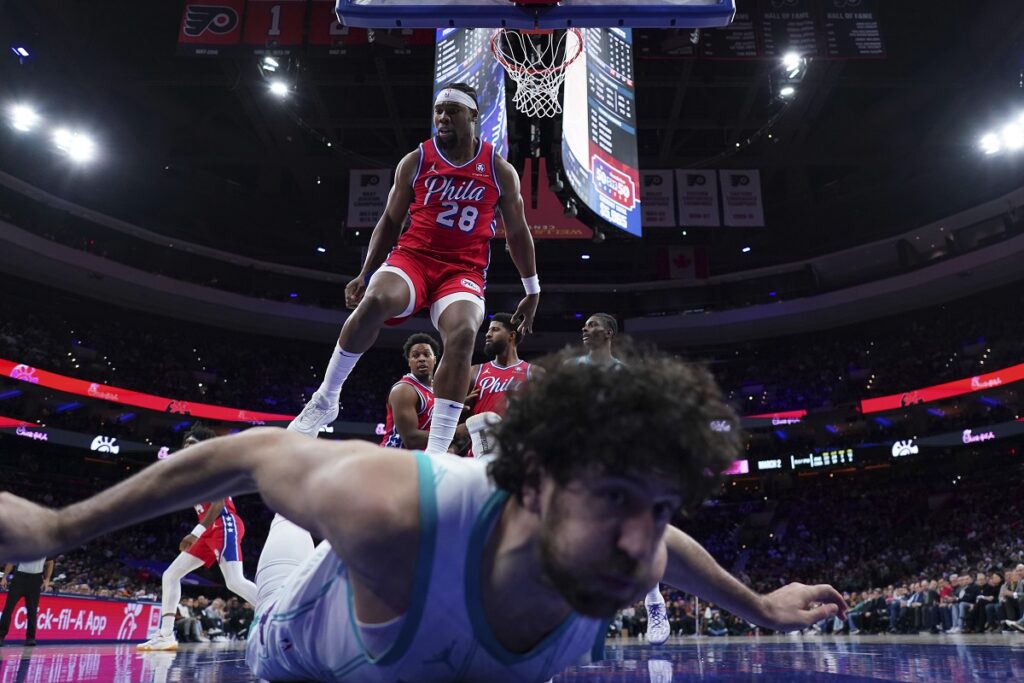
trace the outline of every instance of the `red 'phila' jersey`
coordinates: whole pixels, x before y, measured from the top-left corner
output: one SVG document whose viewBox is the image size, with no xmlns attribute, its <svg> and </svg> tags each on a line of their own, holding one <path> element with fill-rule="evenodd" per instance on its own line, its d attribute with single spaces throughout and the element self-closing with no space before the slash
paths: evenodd
<svg viewBox="0 0 1024 683">
<path fill-rule="evenodd" d="M 392 386 L 392 390 L 400 384 L 407 384 L 415 390 L 419 398 L 417 411 L 418 419 L 418 429 L 427 430 L 429 426 L 435 398 L 432 388 L 419 382 L 411 373 L 405 375 Z M 388 400 L 385 427 L 385 434 L 380 444 L 381 447 L 406 448 L 396 428 L 390 400 Z"/>
<path fill-rule="evenodd" d="M 421 253 L 446 263 L 466 266 L 485 274 L 490 260 L 490 241 L 495 233 L 495 212 L 500 196 L 495 167 L 495 148 L 490 143 L 480 140 L 477 155 L 458 167 L 447 160 L 432 138 L 420 144 L 420 161 L 413 183 L 414 198 L 410 207 L 411 225 L 399 239 L 397 248 Z"/>
<path fill-rule="evenodd" d="M 506 394 L 527 381 L 530 375 L 530 363 L 522 360 L 508 367 L 500 366 L 494 361 L 480 365 L 472 388 L 479 391 L 478 398 L 472 409 L 473 415 L 491 411 L 504 416 L 506 405 Z"/>
<path fill-rule="evenodd" d="M 213 526 L 222 525 L 223 523 L 222 519 L 225 515 L 229 515 L 237 517 L 237 512 L 231 496 L 224 499 L 224 509 L 215 521 Z M 210 503 L 201 503 L 194 506 L 198 516 L 199 521 L 201 522 L 206 512 L 210 508 Z"/>
</svg>

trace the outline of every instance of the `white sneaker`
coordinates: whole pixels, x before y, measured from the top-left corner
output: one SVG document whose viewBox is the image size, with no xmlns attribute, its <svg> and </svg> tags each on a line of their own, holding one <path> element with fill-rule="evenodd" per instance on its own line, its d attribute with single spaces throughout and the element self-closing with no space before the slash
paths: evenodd
<svg viewBox="0 0 1024 683">
<path fill-rule="evenodd" d="M 501 421 L 501 417 L 495 412 L 484 412 L 468 418 L 465 423 L 471 439 L 474 458 L 482 458 L 493 459 L 499 454 L 497 441 L 491 429 L 495 425 Z"/>
<path fill-rule="evenodd" d="M 659 645 L 665 643 L 671 634 L 671 629 L 664 603 L 647 605 L 648 619 L 647 623 L 646 638 L 649 643 L 655 645 Z"/>
<path fill-rule="evenodd" d="M 176 651 L 178 648 L 178 643 L 173 635 L 168 636 L 158 633 L 155 637 L 137 646 L 138 651 Z"/>
<path fill-rule="evenodd" d="M 289 424 L 288 429 L 314 438 L 318 435 L 320 428 L 331 423 L 337 418 L 339 411 L 339 406 L 336 401 L 332 401 L 317 390 L 310 400 L 298 415 Z"/>
</svg>

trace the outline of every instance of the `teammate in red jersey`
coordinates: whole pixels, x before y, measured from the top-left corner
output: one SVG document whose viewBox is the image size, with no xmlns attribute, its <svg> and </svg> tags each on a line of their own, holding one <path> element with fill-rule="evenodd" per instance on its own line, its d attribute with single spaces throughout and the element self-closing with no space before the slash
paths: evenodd
<svg viewBox="0 0 1024 683">
<path fill-rule="evenodd" d="M 428 433 L 434 401 L 432 385 L 436 360 L 440 353 L 439 343 L 430 335 L 422 333 L 410 335 L 403 347 L 403 355 L 408 363 L 409 371 L 392 386 L 388 396 L 384 438 L 379 445 L 386 447 L 414 449 L 422 450 L 427 446 Z"/>
<path fill-rule="evenodd" d="M 521 275 L 526 293 L 515 313 L 520 335 L 530 334 L 539 300 L 540 285 L 536 273 L 534 246 L 524 215 L 518 176 L 510 164 L 495 153 L 493 146 L 474 135 L 479 112 L 474 89 L 458 82 L 440 91 L 434 103 L 434 123 L 438 133 L 400 161 L 385 211 L 373 232 L 362 271 L 345 289 L 347 307 L 355 309 L 345 322 L 321 386 L 288 428 L 312 436 L 337 417 L 342 385 L 363 352 L 372 346 L 383 324 L 398 322 L 427 307 L 442 339 L 445 352 L 434 379 L 435 402 L 426 451 L 433 453 L 446 453 L 462 412 L 475 337 L 483 318 L 486 274 L 497 209 L 502 213 L 510 255 Z M 398 238 L 407 214 L 412 215 L 409 229 Z"/>
<path fill-rule="evenodd" d="M 488 436 L 487 428 L 496 424 L 505 414 L 506 396 L 529 380 L 534 372 L 540 372 L 518 356 L 519 333 L 513 321 L 513 315 L 506 313 L 497 313 L 492 316 L 485 334 L 484 354 L 494 360 L 473 367 L 471 373 L 473 381 L 465 401 L 468 413 L 467 421 L 457 429 L 457 441 L 468 437 L 472 443 L 469 455 L 473 457 L 494 457 L 496 453 L 496 442 Z"/>
<path fill-rule="evenodd" d="M 195 508 L 200 522 L 179 544 L 180 554 L 162 574 L 162 605 L 160 630 L 152 639 L 137 646 L 140 651 L 172 651 L 178 649 L 173 629 L 181 594 L 181 581 L 186 575 L 202 566 L 211 567 L 215 562 L 220 566 L 227 588 L 251 604 L 256 605 L 257 593 L 256 585 L 244 577 L 242 567 L 241 541 L 245 532 L 244 526 L 236 511 L 231 497 L 214 502 L 197 504 Z M 183 448 L 187 448 L 202 441 L 216 436 L 212 430 L 195 424 L 184 437 Z"/>
</svg>

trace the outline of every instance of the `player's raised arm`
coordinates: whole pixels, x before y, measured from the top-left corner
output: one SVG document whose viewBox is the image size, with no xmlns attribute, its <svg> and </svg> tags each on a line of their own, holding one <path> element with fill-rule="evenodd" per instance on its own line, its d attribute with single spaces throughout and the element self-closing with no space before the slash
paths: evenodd
<svg viewBox="0 0 1024 683">
<path fill-rule="evenodd" d="M 521 196 L 519 178 L 513 166 L 500 157 L 495 156 L 496 173 L 501 194 L 499 205 L 502 215 L 510 255 L 522 279 L 526 294 L 515 311 L 513 319 L 518 325 L 518 329 L 521 337 L 532 332 L 533 323 L 539 302 L 540 285 L 536 267 L 535 246 L 525 215 L 524 203 Z"/>
<path fill-rule="evenodd" d="M 275 428 L 258 428 L 236 435 L 203 441 L 90 498 L 58 510 L 42 507 L 7 492 L 0 493 L 0 556 L 14 560 L 24 560 L 57 553 L 101 535 L 192 505 L 197 502 L 222 499 L 228 496 L 260 491 L 269 506 L 316 535 L 333 539 L 339 536 L 338 515 L 324 515 L 322 507 L 334 505 L 333 498 L 353 500 L 343 491 L 349 482 L 360 479 L 355 470 L 346 476 L 345 469 L 369 453 L 376 457 L 381 449 L 363 442 L 327 443 Z M 334 486 L 334 495 L 324 495 L 326 485 Z"/>
<path fill-rule="evenodd" d="M 671 524 L 666 530 L 665 539 L 668 552 L 668 559 L 663 581 L 683 591 L 696 595 L 721 607 L 744 619 L 764 627 L 780 631 L 790 631 L 806 627 L 830 616 L 845 617 L 847 606 L 841 595 L 832 586 L 822 585 L 809 586 L 793 582 L 767 595 L 760 595 L 750 590 L 718 564 L 705 549 L 692 538 Z"/>
</svg>

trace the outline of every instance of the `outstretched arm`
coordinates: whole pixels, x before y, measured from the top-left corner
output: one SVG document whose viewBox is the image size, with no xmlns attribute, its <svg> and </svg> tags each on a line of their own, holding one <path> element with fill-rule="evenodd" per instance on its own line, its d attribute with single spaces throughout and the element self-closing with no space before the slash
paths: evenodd
<svg viewBox="0 0 1024 683">
<path fill-rule="evenodd" d="M 360 493 L 360 479 L 392 476 L 402 479 L 409 477 L 401 461 L 377 455 L 384 450 L 363 442 L 325 442 L 275 428 L 256 428 L 236 435 L 207 440 L 193 446 L 88 499 L 59 510 L 42 507 L 6 492 L 0 493 L 0 555 L 17 561 L 52 555 L 96 537 L 180 509 L 200 501 L 217 500 L 233 495 L 259 491 L 270 507 L 317 536 L 337 541 L 336 550 L 345 558 L 346 520 L 373 517 L 381 506 Z M 351 505 L 358 510 L 338 508 Z"/>
<path fill-rule="evenodd" d="M 668 526 L 665 539 L 669 555 L 663 581 L 683 591 L 699 596 L 748 621 L 777 631 L 790 631 L 805 627 L 831 616 L 845 617 L 847 606 L 841 595 L 829 585 L 808 586 L 794 582 L 767 595 L 758 595 L 745 586 L 717 563 L 705 549 L 692 538 L 674 526 Z"/>
</svg>

